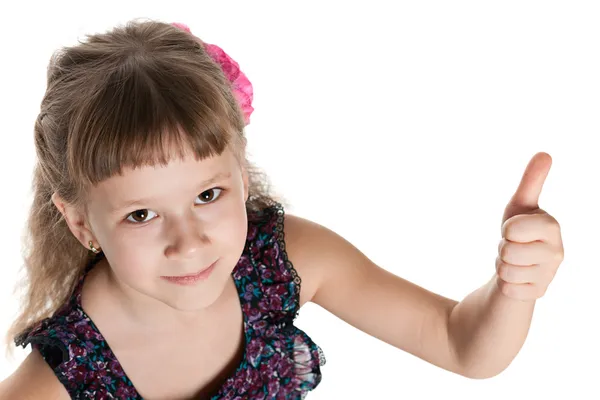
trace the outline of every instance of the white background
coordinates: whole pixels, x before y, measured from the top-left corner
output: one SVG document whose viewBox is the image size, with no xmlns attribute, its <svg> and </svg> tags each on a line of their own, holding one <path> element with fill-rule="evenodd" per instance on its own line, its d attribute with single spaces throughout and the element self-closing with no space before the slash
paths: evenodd
<svg viewBox="0 0 600 400">
<path fill-rule="evenodd" d="M 428 289 L 459 300 L 485 282 L 493 271 L 504 206 L 516 188 L 527 162 L 538 150 L 550 153 L 554 161 L 539 204 L 561 222 L 566 255 L 561 268 L 545 297 L 539 301 L 526 345 L 510 367 L 495 379 L 471 381 L 432 366 L 356 330 L 313 304 L 306 305 L 296 323 L 324 348 L 328 361 L 321 384 L 308 399 L 373 398 L 532 399 L 552 395 L 562 398 L 600 398 L 597 381 L 600 367 L 598 278 L 600 164 L 597 147 L 600 124 L 600 12 L 597 1 L 481 1 L 355 2 L 290 2 L 164 1 L 156 4 L 138 1 L 71 2 L 55 1 L 36 4 L 14 3 L 12 11 L 4 8 L 0 34 L 2 50 L 0 104 L 2 126 L 0 250 L 3 258 L 0 274 L 0 332 L 4 333 L 17 306 L 11 290 L 20 262 L 20 238 L 30 199 L 29 187 L 34 158 L 32 129 L 45 88 L 45 69 L 51 53 L 60 46 L 74 44 L 84 33 L 102 31 L 132 18 L 146 17 L 187 23 L 198 37 L 222 47 L 238 62 L 254 84 L 256 110 L 247 131 L 252 159 L 267 171 L 276 187 L 294 205 L 288 212 L 312 219 L 343 235 L 381 266 Z M 0 357 L 0 381 L 10 374 L 30 349 L 18 351 L 15 362 Z"/>
</svg>

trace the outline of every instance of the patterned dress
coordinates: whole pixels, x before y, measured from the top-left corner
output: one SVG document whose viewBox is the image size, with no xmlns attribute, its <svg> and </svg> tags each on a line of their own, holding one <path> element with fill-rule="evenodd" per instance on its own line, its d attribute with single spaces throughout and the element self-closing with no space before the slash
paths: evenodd
<svg viewBox="0 0 600 400">
<path fill-rule="evenodd" d="M 278 203 L 260 212 L 249 214 L 248 233 L 244 251 L 232 273 L 239 296 L 244 322 L 244 347 L 242 359 L 235 371 L 223 384 L 211 400 L 224 399 L 304 399 L 307 393 L 315 388 L 321 381 L 321 368 L 326 362 L 322 351 L 305 332 L 293 325 L 299 309 L 300 279 L 286 253 L 283 230 L 284 214 L 283 207 Z M 15 339 L 16 345 L 25 347 L 30 344 L 38 349 L 73 399 L 142 399 L 93 321 L 86 314 L 81 305 L 81 290 L 85 276 L 101 257 L 97 257 L 86 269 L 69 301 L 51 317 L 41 321 Z"/>
</svg>

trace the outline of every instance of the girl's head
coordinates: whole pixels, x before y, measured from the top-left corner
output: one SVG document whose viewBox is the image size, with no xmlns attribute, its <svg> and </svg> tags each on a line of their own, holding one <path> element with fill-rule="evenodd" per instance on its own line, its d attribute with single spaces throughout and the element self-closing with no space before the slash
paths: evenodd
<svg viewBox="0 0 600 400">
<path fill-rule="evenodd" d="M 35 143 L 38 159 L 34 174 L 34 199 L 28 224 L 29 231 L 25 264 L 27 275 L 24 309 L 9 333 L 9 339 L 55 311 L 69 296 L 84 268 L 94 257 L 87 242 L 101 249 L 115 276 L 134 291 L 161 301 L 175 308 L 187 310 L 207 306 L 218 296 L 242 252 L 245 243 L 248 211 L 258 211 L 274 201 L 268 190 L 268 181 L 246 160 L 245 118 L 221 67 L 209 57 L 201 40 L 167 23 L 135 21 L 102 34 L 89 35 L 84 42 L 55 53 L 48 68 L 48 85 L 35 126 Z M 208 280 L 196 286 L 182 288 L 159 277 L 196 273 L 216 261 L 216 267 Z"/>
</svg>

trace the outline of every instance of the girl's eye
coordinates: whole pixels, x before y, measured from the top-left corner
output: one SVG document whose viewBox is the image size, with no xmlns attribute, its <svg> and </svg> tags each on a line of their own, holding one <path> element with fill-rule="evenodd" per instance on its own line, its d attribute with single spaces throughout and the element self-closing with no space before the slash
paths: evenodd
<svg viewBox="0 0 600 400">
<path fill-rule="evenodd" d="M 206 202 L 205 203 L 201 203 L 199 204 L 204 204 L 209 203 L 213 201 L 220 196 L 221 193 L 223 189 L 219 188 L 212 188 L 201 193 L 197 198 L 201 199 Z"/>
<path fill-rule="evenodd" d="M 133 212 L 127 217 L 127 221 L 136 224 L 140 224 L 149 221 L 148 217 L 149 213 L 154 213 L 147 209 L 141 209 Z M 198 204 L 207 204 L 216 200 L 220 195 L 223 189 L 219 188 L 212 188 L 201 193 L 197 198 L 202 200 L 203 202 Z"/>
<path fill-rule="evenodd" d="M 139 224 L 145 222 L 147 222 L 146 218 L 148 218 L 148 214 L 153 212 L 147 209 L 140 209 L 142 210 L 137 210 L 132 213 L 128 215 L 127 221 L 131 222 L 135 224 Z"/>
</svg>

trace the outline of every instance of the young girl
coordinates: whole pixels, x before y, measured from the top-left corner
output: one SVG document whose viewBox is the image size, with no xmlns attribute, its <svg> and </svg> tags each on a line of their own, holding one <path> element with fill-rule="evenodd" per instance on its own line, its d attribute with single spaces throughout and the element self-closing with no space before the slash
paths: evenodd
<svg viewBox="0 0 600 400">
<path fill-rule="evenodd" d="M 57 53 L 49 65 L 47 89 L 35 127 L 35 143 L 38 159 L 33 183 L 35 195 L 29 221 L 30 239 L 26 261 L 28 285 L 23 308 L 7 336 L 19 346 L 33 346 L 30 354 L 13 375 L 0 385 L 0 399 L 301 399 L 319 384 L 325 357 L 318 345 L 293 323 L 300 308 L 310 300 L 367 333 L 449 371 L 475 379 L 495 376 L 510 364 L 526 338 L 536 300 L 544 294 L 564 256 L 559 223 L 538 207 L 538 199 L 552 159 L 544 152 L 534 156 L 504 214 L 495 272 L 491 279 L 459 303 L 435 294 L 381 269 L 348 242 L 324 226 L 284 213 L 282 202 L 270 194 L 266 179 L 246 160 L 244 128 L 252 112 L 253 87 L 234 61 L 224 51 L 193 36 L 185 25 L 154 22 L 132 22 Z"/>
</svg>

